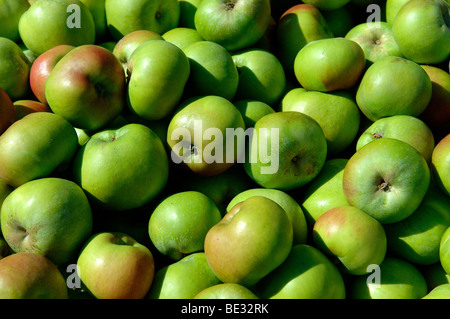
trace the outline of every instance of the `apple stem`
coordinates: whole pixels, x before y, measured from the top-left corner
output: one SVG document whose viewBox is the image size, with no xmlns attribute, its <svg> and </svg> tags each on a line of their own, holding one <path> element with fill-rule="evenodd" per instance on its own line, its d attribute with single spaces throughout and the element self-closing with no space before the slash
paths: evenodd
<svg viewBox="0 0 450 319">
<path fill-rule="evenodd" d="M 383 182 L 379 185 L 378 186 L 379 190 L 382 190 L 386 192 L 389 191 L 389 186 L 390 186 L 388 182 L 382 181 Z"/>
</svg>

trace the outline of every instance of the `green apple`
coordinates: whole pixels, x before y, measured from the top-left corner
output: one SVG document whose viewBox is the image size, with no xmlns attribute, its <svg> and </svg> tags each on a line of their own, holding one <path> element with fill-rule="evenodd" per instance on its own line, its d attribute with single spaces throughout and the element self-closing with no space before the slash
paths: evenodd
<svg viewBox="0 0 450 319">
<path fill-rule="evenodd" d="M 314 6 L 322 10 L 334 10 L 340 8 L 344 6 L 351 1 L 349 0 L 305 0 L 303 2 Z"/>
<path fill-rule="evenodd" d="M 240 100 L 245 99 L 255 99 L 270 105 L 277 103 L 285 91 L 286 85 L 286 76 L 282 65 L 278 58 L 272 53 L 264 49 L 253 48 L 235 52 L 232 56 L 234 62 L 239 72 L 239 81 L 236 94 L 236 99 Z"/>
<path fill-rule="evenodd" d="M 179 1 L 180 11 L 180 16 L 179 20 L 178 27 L 195 29 L 195 15 L 196 11 L 202 0 L 177 0 Z"/>
<path fill-rule="evenodd" d="M 59 178 L 48 177 L 30 181 L 16 188 L 5 200 L 1 208 L 1 227 L 5 240 L 14 252 L 31 252 L 45 256 L 58 265 L 65 263 L 74 258 L 81 246 L 89 237 L 93 228 L 93 222 L 92 213 L 88 199 L 80 187 L 70 180 Z"/>
<path fill-rule="evenodd" d="M 172 194 L 159 203 L 152 213 L 148 225 L 148 233 L 153 244 L 159 252 L 173 260 L 180 260 L 186 255 L 196 252 L 203 251 L 205 237 L 210 228 L 219 222 L 222 218 L 221 213 L 216 205 L 209 197 L 202 193 L 195 191 L 185 191 Z"/>
<path fill-rule="evenodd" d="M 246 287 L 239 284 L 231 283 L 222 283 L 207 288 L 198 293 L 193 299 L 260 299 L 250 289 Z"/>
<path fill-rule="evenodd" d="M 448 284 L 443 284 L 438 286 L 431 290 L 428 294 L 421 298 L 424 299 L 446 299 L 446 300 L 450 299 L 450 283 L 446 283 Z"/>
<path fill-rule="evenodd" d="M 153 280 L 155 269 L 154 259 L 150 249 L 143 245 L 127 234 L 119 232 L 100 232 L 92 235 L 86 242 L 82 248 L 77 259 L 77 273 L 83 284 L 87 288 L 90 293 L 98 299 L 143 299 L 149 290 Z"/>
<path fill-rule="evenodd" d="M 427 192 L 430 182 L 430 172 L 427 162 L 423 157 L 414 147 L 400 140 L 389 138 L 383 138 L 372 141 L 355 153 L 349 160 L 344 170 L 343 185 L 345 195 L 349 204 L 362 210 L 382 223 L 391 223 L 398 222 L 406 218 L 416 211 Z"/>
<path fill-rule="evenodd" d="M 246 128 L 254 127 L 255 123 L 261 118 L 266 115 L 271 113 L 275 113 L 275 110 L 271 106 L 264 102 L 258 100 L 250 99 L 240 100 L 234 101 L 234 104 L 238 109 L 243 117 Z"/>
<path fill-rule="evenodd" d="M 161 34 L 169 30 L 178 26 L 180 15 L 180 8 L 178 0 L 131 0 L 127 1 L 119 0 L 105 0 L 105 6 L 106 18 L 109 31 L 112 37 L 118 41 L 124 36 L 134 31 L 141 30 L 149 30 Z"/>
<path fill-rule="evenodd" d="M 385 231 L 381 223 L 363 211 L 353 206 L 342 206 L 330 209 L 319 217 L 315 223 L 313 229 L 313 239 L 316 247 L 337 259 L 340 267 L 345 272 L 354 275 L 362 275 L 367 274 L 370 270 L 369 266 L 373 264 L 379 265 L 384 260 L 387 249 L 387 240 Z"/>
<path fill-rule="evenodd" d="M 23 98 L 29 93 L 29 85 L 30 63 L 18 44 L 7 38 L 0 37 L 0 86 L 8 95 L 13 101 Z"/>
<path fill-rule="evenodd" d="M 54 263 L 47 258 L 34 253 L 21 252 L 10 255 L 0 260 L 0 299 L 68 299 L 68 290 L 63 275 Z"/>
<path fill-rule="evenodd" d="M 217 42 L 228 50 L 233 51 L 243 49 L 251 46 L 261 39 L 269 25 L 271 18 L 271 11 L 270 0 L 249 0 L 245 1 L 213 0 L 202 0 L 197 8 L 194 19 L 195 28 L 205 40 L 210 41 Z"/>
<path fill-rule="evenodd" d="M 397 15 L 392 25 L 392 31 L 395 39 L 403 55 L 407 58 L 417 63 L 432 64 L 443 62 L 449 58 L 450 54 L 450 29 L 449 25 L 450 13 L 450 4 L 443 0 L 411 0 L 402 6 Z"/>
<path fill-rule="evenodd" d="M 293 240 L 293 227 L 284 209 L 271 199 L 261 196 L 253 196 L 235 205 L 225 216 L 221 221 L 210 229 L 205 237 L 204 249 L 207 261 L 213 271 L 222 282 L 239 284 L 249 287 L 255 284 L 269 273 L 282 264 L 289 254 Z"/>
<path fill-rule="evenodd" d="M 398 115 L 404 115 L 419 116 L 426 108 L 431 99 L 432 91 L 431 80 L 423 68 L 413 61 L 401 57 L 387 56 L 378 60 L 370 66 L 364 74 L 356 93 L 356 101 L 362 112 L 369 120 L 375 121 L 383 117 Z M 398 81 L 401 77 L 402 81 Z"/>
<path fill-rule="evenodd" d="M 29 2 L 26 0 L 11 1 L 5 0 L 0 0 L 0 19 L 2 23 L 0 27 L 0 37 L 4 37 L 9 39 L 17 43 L 20 39 L 18 28 L 19 21 L 21 16 L 30 6 Z"/>
<path fill-rule="evenodd" d="M 147 120 L 158 120 L 166 117 L 170 115 L 178 104 L 181 98 L 190 74 L 190 67 L 189 60 L 181 49 L 174 44 L 164 40 L 151 40 L 141 45 L 134 51 L 129 60 L 128 65 L 128 82 L 127 99 L 129 108 L 137 115 Z"/>
<path fill-rule="evenodd" d="M 292 112 L 277 112 L 266 115 L 256 122 L 250 144 L 250 158 L 244 162 L 244 167 L 248 175 L 261 186 L 267 188 L 275 188 L 286 191 L 303 186 L 314 179 L 319 173 L 325 162 L 327 154 L 327 143 L 322 129 L 316 121 L 304 113 Z"/>
<path fill-rule="evenodd" d="M 308 231 L 305 216 L 299 204 L 295 200 L 294 198 L 287 193 L 277 189 L 257 188 L 250 188 L 238 194 L 228 203 L 227 212 L 231 210 L 235 205 L 253 196 L 262 196 L 271 199 L 284 209 L 293 227 L 293 244 L 304 244 L 307 240 Z"/>
<path fill-rule="evenodd" d="M 0 141 L 0 177 L 8 184 L 14 187 L 21 185 L 31 180 L 48 176 L 58 168 L 69 163 L 77 150 L 78 145 L 76 132 L 73 126 L 67 121 L 59 115 L 49 112 L 35 112 L 13 123 L 2 135 Z"/>
<path fill-rule="evenodd" d="M 207 288 L 221 283 L 209 266 L 204 252 L 197 252 L 184 257 L 184 258 L 161 268 L 156 273 L 151 288 L 147 296 L 150 299 L 192 299 L 200 292 Z"/>
<path fill-rule="evenodd" d="M 95 29 L 95 43 L 99 43 L 104 40 L 107 36 L 108 27 L 106 21 L 105 4 L 105 0 L 80 0 L 90 11 L 93 18 Z"/>
<path fill-rule="evenodd" d="M 402 259 L 387 256 L 374 273 L 368 275 L 355 277 L 353 282 L 349 286 L 349 297 L 353 299 L 419 299 L 425 296 L 428 292 L 427 284 L 423 275 L 416 266 Z"/>
<path fill-rule="evenodd" d="M 359 151 L 362 147 L 376 139 L 385 138 L 392 138 L 400 140 L 409 144 L 419 151 L 426 161 L 430 162 L 432 153 L 435 146 L 435 142 L 433 133 L 427 125 L 421 120 L 413 116 L 407 115 L 395 115 L 378 119 L 363 132 L 359 137 L 356 144 L 356 151 Z M 411 132 L 415 132 L 412 137 Z"/>
<path fill-rule="evenodd" d="M 95 27 L 94 20 L 90 11 L 80 0 L 41 0 L 33 3 L 27 11 L 20 18 L 18 27 L 21 39 L 27 48 L 33 52 L 38 56 L 48 50 L 58 45 L 65 44 L 77 46 L 95 43 Z"/>
<path fill-rule="evenodd" d="M 49 105 L 53 112 L 62 116 L 76 127 L 91 130 L 101 129 L 118 116 L 125 107 L 126 80 L 122 65 L 112 52 L 97 45 L 82 45 L 72 50 L 62 57 L 50 73 L 45 84 L 45 96 Z"/>
<path fill-rule="evenodd" d="M 326 161 L 322 169 L 316 178 L 303 188 L 302 194 L 300 199 L 301 207 L 307 220 L 309 226 L 312 228 L 318 218 L 327 211 L 335 207 L 348 206 L 348 203 L 343 188 L 343 179 L 344 169 L 348 161 L 346 158 L 334 158 Z"/>
<path fill-rule="evenodd" d="M 175 163 L 186 165 L 189 169 L 197 174 L 204 176 L 210 176 L 217 175 L 224 172 L 235 164 L 242 156 L 244 149 L 244 133 L 245 125 L 241 114 L 232 102 L 222 97 L 211 95 L 187 99 L 182 103 L 169 123 L 167 134 L 167 142 L 171 148 L 171 158 Z"/>
<path fill-rule="evenodd" d="M 429 265 L 440 262 L 439 251 L 440 242 L 443 234 L 450 225 L 450 198 L 441 192 L 437 185 L 431 183 L 427 192 L 418 209 L 411 215 L 407 218 L 399 222 L 385 225 L 385 229 L 388 240 L 388 250 L 394 253 L 398 256 L 416 265 Z"/>
<path fill-rule="evenodd" d="M 285 70 L 289 75 L 294 74 L 294 63 L 297 53 L 308 43 L 317 40 L 327 38 L 332 38 L 333 34 L 328 25 L 321 12 L 314 6 L 302 3 L 293 6 L 286 10 L 279 18 L 276 29 L 276 53 L 282 63 Z"/>
<path fill-rule="evenodd" d="M 15 122 L 18 118 L 17 111 L 11 99 L 5 91 L 0 87 L 0 135 Z"/>
<path fill-rule="evenodd" d="M 205 41 L 199 34 L 197 30 L 190 28 L 182 27 L 178 27 L 170 30 L 162 34 L 163 39 L 174 44 L 183 50 L 187 47 L 192 44 L 201 41 Z"/>
<path fill-rule="evenodd" d="M 446 273 L 450 275 L 450 227 L 448 227 L 442 236 L 440 244 L 439 252 L 440 258 L 440 262 L 442 266 Z"/>
<path fill-rule="evenodd" d="M 169 164 L 165 149 L 159 137 L 148 127 L 141 124 L 131 123 L 115 129 L 105 129 L 94 134 L 78 152 L 73 163 L 74 181 L 81 186 L 95 205 L 99 207 L 115 210 L 122 210 L 136 208 L 144 205 L 160 194 L 168 182 Z"/>
<path fill-rule="evenodd" d="M 433 151 L 431 161 L 431 165 L 432 173 L 434 178 L 437 182 L 442 191 L 449 196 L 450 196 L 450 141 L 450 134 L 440 140 L 435 147 Z"/>
<path fill-rule="evenodd" d="M 25 116 L 31 113 L 38 112 L 51 112 L 51 110 L 48 105 L 42 103 L 38 101 L 32 100 L 18 100 L 13 103 L 13 104 L 16 110 L 17 118 L 17 120 L 21 119 Z"/>
<path fill-rule="evenodd" d="M 346 296 L 346 289 L 342 275 L 334 264 L 319 250 L 314 246 L 303 244 L 293 245 L 291 252 L 285 262 L 259 282 L 253 290 L 262 298 L 279 299 L 344 299 Z"/>
<path fill-rule="evenodd" d="M 387 0 L 386 3 L 385 13 L 386 15 L 386 22 L 392 25 L 399 11 L 406 3 L 410 1 L 411 0 Z"/>
<path fill-rule="evenodd" d="M 353 41 L 345 38 L 327 38 L 314 41 L 307 44 L 297 53 L 294 63 L 294 68 L 295 76 L 301 86 L 307 90 L 326 92 L 349 89 L 353 88 L 359 81 L 363 74 L 365 66 L 365 55 L 363 50 L 360 45 Z"/>
<path fill-rule="evenodd" d="M 330 30 L 334 37 L 343 37 L 355 26 L 356 20 L 353 16 L 349 6 L 348 5 L 332 10 L 322 10 L 320 11 L 324 18 Z"/>
<path fill-rule="evenodd" d="M 282 99 L 281 106 L 281 111 L 294 111 L 303 113 L 316 120 L 323 130 L 327 143 L 328 154 L 333 156 L 345 150 L 354 140 L 359 132 L 360 122 L 360 112 L 352 93 L 345 90 L 341 90 L 332 92 L 309 91 L 302 88 L 294 88 L 286 93 Z"/>
<path fill-rule="evenodd" d="M 240 80 L 237 68 L 230 53 L 221 45 L 211 41 L 198 41 L 184 48 L 184 52 L 189 60 L 190 66 L 190 75 L 185 90 L 186 94 L 190 96 L 199 96 L 214 95 L 223 97 L 231 101 L 235 96 Z"/>
</svg>

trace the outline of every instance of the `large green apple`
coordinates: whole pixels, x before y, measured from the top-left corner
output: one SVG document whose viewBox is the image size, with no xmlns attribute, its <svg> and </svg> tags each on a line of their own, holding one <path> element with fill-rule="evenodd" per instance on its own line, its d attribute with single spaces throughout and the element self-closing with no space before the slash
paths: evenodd
<svg viewBox="0 0 450 319">
<path fill-rule="evenodd" d="M 334 10 L 340 8 L 344 6 L 351 1 L 349 0 L 304 0 L 303 2 L 314 6 L 322 10 Z"/>
<path fill-rule="evenodd" d="M 10 255 L 0 260 L 0 299 L 68 299 L 68 290 L 63 275 L 54 263 L 47 258 L 35 253 L 22 252 Z"/>
<path fill-rule="evenodd" d="M 386 3 L 385 13 L 386 15 L 386 22 L 392 25 L 399 11 L 403 6 L 405 4 L 411 0 L 387 0 Z"/>
<path fill-rule="evenodd" d="M 234 101 L 234 104 L 242 114 L 245 124 L 246 128 L 254 127 L 255 123 L 261 118 L 265 115 L 276 112 L 271 106 L 264 102 L 257 100 L 249 99 L 245 99 L 241 100 Z"/>
<path fill-rule="evenodd" d="M 256 43 L 264 34 L 271 20 L 271 11 L 270 0 L 248 0 L 244 1 L 228 0 L 202 0 L 197 8 L 194 19 L 195 28 L 205 40 L 216 42 L 223 46 L 228 50 L 233 51 L 246 48 Z"/>
<path fill-rule="evenodd" d="M 237 284 L 233 283 L 222 283 L 207 288 L 198 293 L 193 299 L 260 299 L 250 289 L 242 285 Z"/>
<path fill-rule="evenodd" d="M 166 185 L 168 179 L 169 169 L 168 157 L 161 141 L 154 131 L 142 124 L 131 123 L 115 129 L 105 129 L 94 134 L 82 148 L 78 151 L 73 164 L 74 179 L 83 189 L 96 206 L 116 210 L 122 210 L 136 208 L 146 204 L 160 194 Z"/>
<path fill-rule="evenodd" d="M 190 98 L 182 103 L 172 118 L 168 127 L 167 141 L 172 150 L 171 155 L 172 160 L 178 164 L 183 163 L 191 170 L 197 174 L 205 176 L 210 176 L 217 175 L 224 172 L 235 164 L 242 156 L 244 148 L 244 133 L 245 125 L 241 114 L 232 102 L 222 97 L 212 95 Z"/>
<path fill-rule="evenodd" d="M 180 260 L 186 255 L 196 252 L 203 251 L 205 237 L 210 228 L 219 222 L 222 218 L 221 213 L 216 205 L 209 197 L 202 193 L 195 191 L 185 191 L 172 194 L 159 203 L 152 213 L 148 225 L 148 233 L 153 244 L 159 252 L 173 260 Z"/>
<path fill-rule="evenodd" d="M 53 112 L 62 116 L 76 127 L 91 130 L 101 129 L 116 118 L 125 107 L 126 81 L 122 65 L 112 52 L 97 45 L 82 45 L 72 50 L 63 56 L 55 66 L 48 77 L 45 86 L 45 96 L 49 105 Z"/>
<path fill-rule="evenodd" d="M 7 38 L 0 37 L 0 86 L 8 95 L 13 101 L 23 98 L 29 93 L 29 85 L 30 63 L 18 44 Z"/>
<path fill-rule="evenodd" d="M 429 188 L 430 180 L 430 172 L 427 162 L 423 157 L 414 147 L 400 140 L 389 138 L 383 138 L 372 141 L 355 153 L 349 160 L 344 170 L 343 183 L 344 192 L 349 204 L 359 208 L 382 223 L 392 223 L 401 221 L 411 215 L 419 206 Z"/>
<path fill-rule="evenodd" d="M 438 142 L 433 151 L 431 161 L 432 174 L 442 191 L 450 197 L 450 133 Z"/>
<path fill-rule="evenodd" d="M 439 249 L 440 262 L 442 266 L 446 273 L 450 275 L 450 227 L 448 227 L 442 236 Z"/>
<path fill-rule="evenodd" d="M 2 135 L 0 139 L 0 177 L 9 185 L 16 187 L 34 179 L 48 176 L 58 168 L 69 163 L 77 150 L 78 144 L 78 140 L 76 132 L 73 126 L 63 118 L 56 114 L 48 112 L 35 112 L 13 123 Z"/>
<path fill-rule="evenodd" d="M 407 218 L 399 222 L 385 225 L 385 229 L 388 240 L 388 250 L 408 261 L 417 265 L 429 265 L 440 262 L 439 249 L 441 239 L 443 234 L 450 225 L 450 198 L 441 192 L 437 185 L 431 183 L 427 192 L 418 209 L 411 215 Z"/>
<path fill-rule="evenodd" d="M 348 161 L 346 158 L 334 158 L 326 161 L 322 169 L 316 178 L 303 188 L 299 196 L 302 210 L 303 210 L 309 226 L 312 228 L 317 219 L 325 212 L 335 207 L 348 206 L 348 203 L 343 188 L 343 179 L 344 169 Z"/>
<path fill-rule="evenodd" d="M 31 252 L 45 256 L 58 265 L 65 263 L 74 258 L 81 246 L 89 237 L 93 228 L 92 212 L 87 198 L 81 188 L 72 181 L 60 178 L 49 177 L 30 181 L 16 188 L 5 200 L 1 208 L 1 228 L 5 239 L 10 247 L 16 252 Z"/>
<path fill-rule="evenodd" d="M 353 88 L 359 81 L 363 74 L 366 60 L 364 52 L 360 45 L 353 41 L 345 38 L 327 38 L 310 42 L 301 49 L 296 56 L 294 63 L 294 67 L 295 77 L 304 89 L 325 92 L 349 89 Z"/>
<path fill-rule="evenodd" d="M 190 67 L 189 60 L 181 49 L 174 44 L 164 40 L 152 40 L 140 45 L 132 54 L 128 62 L 128 88 L 127 95 L 129 108 L 139 116 L 147 120 L 158 120 L 170 115 L 178 104 L 181 98 L 190 74 Z"/>
<path fill-rule="evenodd" d="M 183 27 L 178 27 L 170 30 L 162 34 L 163 39 L 174 44 L 183 50 L 187 47 L 192 44 L 201 41 L 205 41 L 200 35 L 196 29 L 189 28 Z"/>
<path fill-rule="evenodd" d="M 17 111 L 11 99 L 5 91 L 0 87 L 0 135 L 15 122 L 18 118 Z"/>
<path fill-rule="evenodd" d="M 256 122 L 250 144 L 250 156 L 244 163 L 244 167 L 248 175 L 261 186 L 267 188 L 276 188 L 282 190 L 290 190 L 305 185 L 316 177 L 324 165 L 327 154 L 327 143 L 322 129 L 316 121 L 304 113 L 292 112 L 279 112 L 268 114 Z"/>
<path fill-rule="evenodd" d="M 262 298 L 279 299 L 344 299 L 346 296 L 346 290 L 343 278 L 337 267 L 319 250 L 313 246 L 304 244 L 293 245 L 291 252 L 285 262 L 259 282 L 253 289 L 257 295 Z"/>
<path fill-rule="evenodd" d="M 295 200 L 294 198 L 287 193 L 283 191 L 275 189 L 259 188 L 250 188 L 238 194 L 228 203 L 227 212 L 231 210 L 235 205 L 253 196 L 262 196 L 271 199 L 284 209 L 293 227 L 293 244 L 304 244 L 307 240 L 308 231 L 305 216 L 299 204 Z"/>
<path fill-rule="evenodd" d="M 383 117 L 398 115 L 404 115 L 419 116 L 426 108 L 431 99 L 432 91 L 431 81 L 424 69 L 414 62 L 404 58 L 392 56 L 387 56 L 378 60 L 370 66 L 364 74 L 356 93 L 356 102 L 365 116 L 371 121 L 375 121 Z"/>
<path fill-rule="evenodd" d="M 149 30 L 161 34 L 169 30 L 178 26 L 180 15 L 180 8 L 178 0 L 129 0 L 125 1 L 121 0 L 106 0 L 105 4 L 106 20 L 111 36 L 118 41 L 124 36 L 134 31 L 141 30 Z"/>
<path fill-rule="evenodd" d="M 232 58 L 239 72 L 239 80 L 236 95 L 236 99 L 240 100 L 247 99 L 255 99 L 270 105 L 275 105 L 279 100 L 285 91 L 286 85 L 286 76 L 282 65 L 278 58 L 272 53 L 264 49 L 252 48 L 233 53 Z"/>
<path fill-rule="evenodd" d="M 394 138 L 405 142 L 413 146 L 416 150 L 420 152 L 427 162 L 430 162 L 432 153 L 435 146 L 435 141 L 433 133 L 427 125 L 421 120 L 413 116 L 407 115 L 394 115 L 387 117 L 378 119 L 365 130 L 359 137 L 356 144 L 356 151 L 359 151 L 362 147 L 376 139 L 385 138 Z M 410 133 L 414 131 L 414 135 Z"/>
<path fill-rule="evenodd" d="M 424 299 L 446 299 L 446 300 L 450 299 L 450 283 L 446 283 L 448 284 L 443 284 L 438 286 L 431 290 L 428 294 L 421 298 Z"/>
<path fill-rule="evenodd" d="M 153 280 L 155 269 L 154 259 L 150 249 L 143 245 L 127 234 L 119 232 L 100 232 L 92 235 L 86 242 L 82 248 L 77 259 L 77 273 L 83 284 L 87 288 L 90 293 L 98 299 L 140 299 L 144 298 L 149 290 Z"/>
<path fill-rule="evenodd" d="M 237 68 L 230 53 L 221 45 L 211 41 L 198 41 L 184 48 L 184 52 L 189 59 L 190 67 L 190 75 L 185 89 L 187 96 L 197 96 L 214 95 L 223 97 L 231 101 L 235 96 L 240 80 Z"/>
<path fill-rule="evenodd" d="M 107 33 L 108 29 L 106 19 L 105 4 L 105 0 L 80 0 L 90 11 L 93 18 L 95 29 L 95 43 L 99 43 L 104 40 L 105 40 L 108 34 Z"/>
<path fill-rule="evenodd" d="M 450 29 L 449 25 L 450 13 L 450 4 L 443 0 L 411 0 L 402 6 L 397 15 L 392 25 L 392 29 L 394 37 L 403 55 L 414 62 L 428 64 L 435 64 L 443 62 L 449 58 L 450 54 Z"/>
<path fill-rule="evenodd" d="M 333 156 L 345 150 L 354 140 L 359 132 L 360 122 L 360 112 L 353 96 L 350 92 L 343 90 L 332 92 L 309 91 L 302 88 L 294 88 L 286 93 L 281 102 L 281 111 L 294 111 L 303 113 L 316 120 L 321 127 L 327 141 L 327 150 L 329 155 Z"/>
<path fill-rule="evenodd" d="M 207 288 L 221 283 L 209 266 L 204 252 L 198 252 L 189 255 L 178 261 L 170 264 L 159 269 L 156 273 L 150 290 L 147 296 L 150 299 L 192 299 L 200 292 Z"/>
<path fill-rule="evenodd" d="M 21 16 L 18 27 L 21 39 L 28 49 L 38 55 L 58 45 L 65 44 L 76 46 L 95 43 L 95 27 L 94 20 L 90 11 L 80 0 L 41 0 L 33 3 L 27 11 Z"/>
<path fill-rule="evenodd" d="M 8 38 L 17 43 L 20 39 L 18 28 L 19 21 L 21 16 L 30 6 L 29 2 L 26 0 L 8 1 L 10 0 L 0 0 L 0 19 L 2 23 L 0 27 L 0 37 Z"/>
<path fill-rule="evenodd" d="M 204 249 L 207 260 L 212 270 L 222 282 L 236 283 L 249 287 L 255 284 L 269 273 L 282 264 L 289 254 L 292 247 L 293 237 L 293 227 L 284 209 L 271 199 L 261 196 L 253 196 L 235 205 L 225 216 L 222 220 L 208 231 L 205 240 Z"/>
<path fill-rule="evenodd" d="M 386 257 L 383 262 L 379 266 L 379 268 L 375 268 L 374 272 L 368 275 L 354 277 L 352 282 L 348 288 L 348 296 L 353 299 L 419 299 L 425 296 L 428 292 L 427 284 L 423 275 L 416 266 L 402 259 L 391 257 Z"/>
</svg>

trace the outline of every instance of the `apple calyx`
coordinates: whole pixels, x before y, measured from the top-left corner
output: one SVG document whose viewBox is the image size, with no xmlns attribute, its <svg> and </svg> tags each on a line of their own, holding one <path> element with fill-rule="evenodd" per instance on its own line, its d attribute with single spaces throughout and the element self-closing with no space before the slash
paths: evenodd
<svg viewBox="0 0 450 319">
<path fill-rule="evenodd" d="M 230 1 L 226 1 L 224 5 L 225 5 L 225 9 L 226 11 L 230 11 L 233 10 L 237 1 L 238 0 L 228 0 Z"/>
<path fill-rule="evenodd" d="M 382 179 L 381 183 L 378 185 L 378 189 L 381 191 L 388 192 L 390 192 L 390 186 L 391 186 L 388 182 L 383 179 Z"/>
<path fill-rule="evenodd" d="M 372 136 L 374 139 L 378 139 L 383 137 L 385 135 L 382 133 L 376 133 L 378 132 L 374 133 L 373 132 Z"/>
</svg>

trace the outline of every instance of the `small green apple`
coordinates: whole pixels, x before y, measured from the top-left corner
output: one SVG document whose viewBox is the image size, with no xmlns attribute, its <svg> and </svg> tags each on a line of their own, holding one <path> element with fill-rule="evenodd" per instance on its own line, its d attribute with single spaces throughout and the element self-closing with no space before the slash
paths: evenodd
<svg viewBox="0 0 450 319">
<path fill-rule="evenodd" d="M 15 42 L 19 42 L 20 38 L 18 27 L 19 21 L 21 16 L 25 11 L 29 9 L 30 3 L 26 0 L 11 1 L 5 0 L 0 0 L 0 19 L 2 23 L 0 27 L 0 37 L 4 37 L 9 39 Z"/>
<path fill-rule="evenodd" d="M 182 27 L 178 27 L 167 31 L 162 36 L 163 39 L 174 44 L 183 50 L 187 47 L 192 44 L 201 41 L 205 41 L 200 35 L 196 29 Z"/>
<path fill-rule="evenodd" d="M 259 299 L 250 289 L 244 286 L 238 284 L 232 283 L 222 283 L 207 288 L 198 293 L 193 299 Z"/>
<path fill-rule="evenodd" d="M 450 134 L 440 140 L 435 147 L 432 154 L 431 161 L 431 167 L 433 175 L 439 186 L 444 193 L 450 196 L 450 141 Z"/>
<path fill-rule="evenodd" d="M 264 102 L 258 100 L 248 99 L 243 100 L 239 100 L 234 102 L 234 104 L 242 114 L 245 124 L 246 128 L 254 127 L 255 123 L 261 118 L 265 115 L 276 112 L 271 106 Z"/>
</svg>

